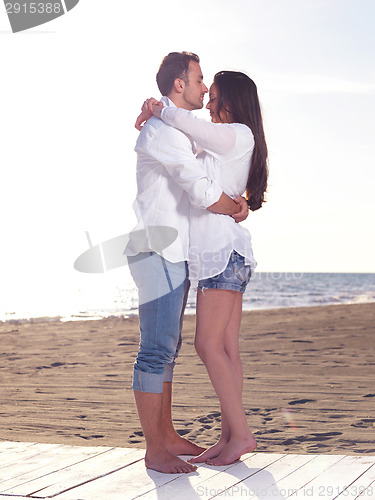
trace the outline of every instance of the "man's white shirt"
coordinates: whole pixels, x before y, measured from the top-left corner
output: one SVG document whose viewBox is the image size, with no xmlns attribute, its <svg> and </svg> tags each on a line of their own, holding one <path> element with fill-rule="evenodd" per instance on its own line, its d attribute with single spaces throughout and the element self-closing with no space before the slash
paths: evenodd
<svg viewBox="0 0 375 500">
<path fill-rule="evenodd" d="M 136 230 L 158 226 L 166 226 L 176 229 L 178 233 L 176 240 L 163 251 L 164 258 L 171 262 L 176 262 L 188 260 L 189 250 L 189 216 L 190 204 L 203 210 L 218 201 L 222 193 L 221 187 L 213 180 L 208 178 L 202 164 L 195 158 L 193 141 L 185 133 L 167 125 L 160 119 L 153 117 L 143 126 L 136 144 L 137 161 L 136 174 L 138 191 L 133 207 L 138 220 Z M 132 248 L 131 241 L 126 251 L 127 256 L 137 254 L 139 249 Z M 163 96 L 162 101 L 165 106 L 175 106 L 169 98 Z M 152 250 L 152 248 L 144 248 L 143 251 Z"/>
</svg>

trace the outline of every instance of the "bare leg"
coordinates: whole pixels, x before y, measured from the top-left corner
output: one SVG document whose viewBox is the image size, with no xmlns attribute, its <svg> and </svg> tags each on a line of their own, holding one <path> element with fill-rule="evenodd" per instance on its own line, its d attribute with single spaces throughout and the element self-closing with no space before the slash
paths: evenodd
<svg viewBox="0 0 375 500">
<path fill-rule="evenodd" d="M 176 455 L 197 455 L 205 451 L 205 449 L 196 445 L 188 440 L 181 437 L 176 431 L 173 425 L 171 412 L 172 400 L 172 382 L 164 382 L 163 387 L 162 412 L 162 431 L 165 447 L 172 453 Z"/>
<path fill-rule="evenodd" d="M 162 429 L 162 402 L 163 394 L 158 394 L 141 392 L 135 390 L 134 394 L 140 420 L 146 442 L 146 450 L 145 461 L 146 467 L 155 470 L 166 473 L 188 473 L 196 470 L 196 467 L 182 460 L 168 450 L 164 443 Z"/>
<path fill-rule="evenodd" d="M 235 298 L 232 314 L 224 335 L 224 349 L 233 367 L 236 376 L 238 389 L 241 398 L 242 397 L 243 379 L 242 365 L 239 350 L 239 335 L 242 312 L 242 295 L 238 294 Z M 216 457 L 223 451 L 230 439 L 230 427 L 224 411 L 221 405 L 221 435 L 217 443 L 209 448 L 198 456 L 189 460 L 190 463 L 202 463 L 208 460 Z"/>
<path fill-rule="evenodd" d="M 200 463 L 204 463 L 213 458 L 217 457 L 224 449 L 228 443 L 230 439 L 230 428 L 226 419 L 225 414 L 221 407 L 221 434 L 219 440 L 212 446 L 198 455 L 188 460 L 188 462 L 193 464 Z"/>
<path fill-rule="evenodd" d="M 220 402 L 224 416 L 223 439 L 220 444 L 221 451 L 215 458 L 207 459 L 207 463 L 215 465 L 223 465 L 231 463 L 237 459 L 243 454 L 255 450 L 256 442 L 248 426 L 241 399 L 242 383 L 242 370 L 239 355 L 235 355 L 237 341 L 230 340 L 225 334 L 231 330 L 230 325 L 239 325 L 241 315 L 239 306 L 242 301 L 242 295 L 238 292 L 226 290 L 209 289 L 202 293 L 199 289 L 197 299 L 197 316 L 196 349 L 206 367 L 212 383 Z M 230 431 L 229 439 L 223 448 L 224 438 L 228 438 L 228 426 Z M 219 452 L 219 447 L 211 451 Z"/>
</svg>

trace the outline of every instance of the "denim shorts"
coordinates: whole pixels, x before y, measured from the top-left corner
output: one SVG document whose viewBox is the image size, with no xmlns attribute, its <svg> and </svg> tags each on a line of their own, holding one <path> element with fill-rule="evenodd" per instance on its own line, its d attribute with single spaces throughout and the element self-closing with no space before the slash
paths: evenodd
<svg viewBox="0 0 375 500">
<path fill-rule="evenodd" d="M 237 292 L 244 293 L 247 285 L 251 277 L 251 269 L 250 265 L 245 265 L 245 258 L 234 250 L 233 250 L 229 258 L 228 264 L 224 271 L 217 275 L 209 278 L 203 279 L 198 282 L 198 288 L 202 290 L 207 289 L 221 289 L 237 291 Z"/>
</svg>

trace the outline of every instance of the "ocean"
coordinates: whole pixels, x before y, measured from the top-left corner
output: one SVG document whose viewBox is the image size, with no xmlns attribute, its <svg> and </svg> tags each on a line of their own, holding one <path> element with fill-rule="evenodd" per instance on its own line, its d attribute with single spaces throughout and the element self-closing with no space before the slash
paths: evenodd
<svg viewBox="0 0 375 500">
<path fill-rule="evenodd" d="M 137 315 L 138 300 L 136 288 L 129 274 L 116 274 L 111 276 L 109 272 L 107 275 L 92 275 L 78 285 L 70 282 L 70 286 L 60 287 L 59 294 L 51 290 L 47 293 L 28 295 L 26 301 L 19 295 L 12 300 L 0 300 L 0 321 L 39 318 L 47 320 L 88 320 L 116 316 L 130 316 Z M 243 310 L 270 309 L 289 307 L 305 307 L 335 304 L 349 304 L 375 302 L 375 274 L 353 273 L 318 273 L 256 272 L 249 284 L 243 298 Z M 186 312 L 188 314 L 195 314 L 195 289 L 191 287 Z"/>
</svg>

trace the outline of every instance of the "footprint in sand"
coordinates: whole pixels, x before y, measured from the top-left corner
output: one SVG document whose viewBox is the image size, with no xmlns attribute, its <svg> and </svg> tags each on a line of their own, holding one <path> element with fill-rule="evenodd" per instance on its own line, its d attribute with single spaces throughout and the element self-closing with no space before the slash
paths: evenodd
<svg viewBox="0 0 375 500">
<path fill-rule="evenodd" d="M 202 417 L 197 420 L 201 423 L 207 423 L 213 420 L 208 417 Z"/>
<path fill-rule="evenodd" d="M 316 402 L 316 400 L 310 399 L 301 399 L 299 400 L 293 400 L 288 403 L 290 405 L 304 404 L 310 402 Z"/>
<path fill-rule="evenodd" d="M 220 412 L 214 411 L 204 416 L 200 416 L 189 422 L 185 422 L 184 425 L 186 427 L 193 427 L 193 428 L 182 431 L 183 433 L 188 435 L 187 437 L 191 440 L 198 439 L 196 438 L 203 439 L 201 438 L 208 439 L 211 435 L 213 431 L 220 431 L 220 419 L 221 415 Z M 201 424 L 200 428 L 196 428 L 197 423 Z M 179 435 L 182 432 L 178 431 Z"/>
<path fill-rule="evenodd" d="M 315 433 L 311 434 L 311 436 L 315 436 L 311 439 L 319 441 L 322 440 L 326 440 L 332 437 L 342 435 L 342 432 L 334 431 L 330 432 L 322 433 Z"/>
<path fill-rule="evenodd" d="M 373 418 L 363 418 L 365 419 L 361 419 L 359 422 L 352 424 L 351 425 L 351 426 L 359 428 L 367 428 L 374 427 L 375 425 L 375 419 Z"/>
<path fill-rule="evenodd" d="M 181 429 L 183 430 L 177 430 L 177 433 L 181 436 L 183 436 L 189 433 L 190 431 L 186 429 Z"/>
<path fill-rule="evenodd" d="M 141 441 L 138 437 L 143 437 L 143 432 L 141 431 L 135 431 L 134 433 L 129 436 L 128 442 L 132 444 L 138 444 L 142 443 L 142 439 Z"/>
<path fill-rule="evenodd" d="M 197 420 L 201 423 L 211 423 L 215 420 L 220 417 L 220 413 L 218 412 L 212 412 L 206 416 L 202 417 L 201 417 L 198 419 Z"/>
<path fill-rule="evenodd" d="M 77 437 L 79 437 L 86 440 L 89 440 L 93 438 L 104 438 L 104 435 L 98 435 L 84 436 L 80 434 L 73 434 Z"/>
<path fill-rule="evenodd" d="M 269 434 L 273 434 L 282 432 L 284 432 L 278 429 L 265 429 L 261 431 L 258 431 L 254 434 L 260 435 Z"/>
<path fill-rule="evenodd" d="M 325 446 L 320 444 L 321 442 L 330 440 L 332 437 L 342 435 L 342 432 L 327 432 L 325 433 L 312 433 L 314 434 L 296 436 L 292 438 L 286 440 L 281 443 L 282 445 L 286 445 L 310 442 L 320 442 L 313 445 L 315 446 Z"/>
<path fill-rule="evenodd" d="M 70 365 L 70 366 L 81 365 L 86 365 L 86 363 L 77 363 L 79 362 L 73 363 L 55 362 L 48 366 L 44 366 L 46 365 L 36 367 L 37 370 L 45 369 L 49 369 L 57 367 L 65 366 Z"/>
</svg>

